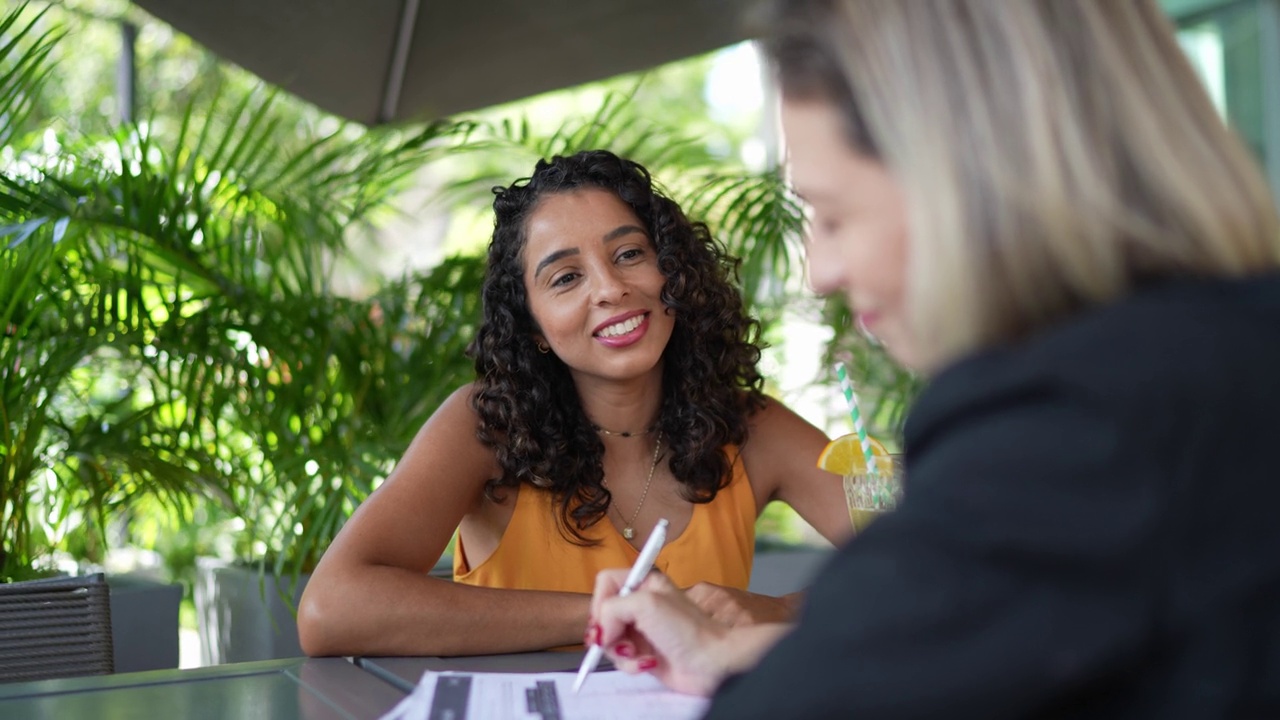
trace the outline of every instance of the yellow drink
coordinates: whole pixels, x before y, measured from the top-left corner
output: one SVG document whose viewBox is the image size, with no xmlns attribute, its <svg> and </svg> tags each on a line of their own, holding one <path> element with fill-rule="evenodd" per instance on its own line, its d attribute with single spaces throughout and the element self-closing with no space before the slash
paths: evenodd
<svg viewBox="0 0 1280 720">
<path fill-rule="evenodd" d="M 882 511 L 873 511 L 852 508 L 849 510 L 852 523 L 855 529 L 855 534 L 861 534 L 870 524 L 875 519 L 880 515 Z"/>
<path fill-rule="evenodd" d="M 896 456 L 876 456 L 877 473 L 848 474 L 843 476 L 843 483 L 852 525 L 856 534 L 860 534 L 879 516 L 894 509 L 901 496 L 901 463 Z"/>
</svg>

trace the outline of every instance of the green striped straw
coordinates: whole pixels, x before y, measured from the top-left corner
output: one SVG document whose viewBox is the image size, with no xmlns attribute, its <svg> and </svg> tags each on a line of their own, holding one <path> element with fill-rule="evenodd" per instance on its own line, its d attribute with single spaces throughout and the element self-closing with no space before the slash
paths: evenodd
<svg viewBox="0 0 1280 720">
<path fill-rule="evenodd" d="M 847 402 L 851 419 L 862 448 L 868 470 L 869 475 L 878 475 L 878 469 L 874 454 L 861 418 L 858 404 L 852 383 L 848 377 L 843 362 L 838 362 L 835 367 L 839 383 Z"/>
</svg>

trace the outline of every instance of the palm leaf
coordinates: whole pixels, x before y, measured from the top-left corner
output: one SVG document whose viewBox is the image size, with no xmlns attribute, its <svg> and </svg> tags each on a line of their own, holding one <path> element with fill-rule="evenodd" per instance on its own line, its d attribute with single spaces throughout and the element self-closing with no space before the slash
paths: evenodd
<svg viewBox="0 0 1280 720">
<path fill-rule="evenodd" d="M 537 160 L 592 149 L 607 149 L 654 169 L 665 167 L 711 167 L 717 161 L 705 148 L 701 139 L 657 122 L 641 114 L 632 101 L 643 80 L 626 92 L 607 92 L 594 112 L 586 116 L 566 119 L 548 133 L 538 133 L 527 116 L 472 121 L 467 131 L 455 135 L 452 149 L 455 156 L 465 158 L 472 165 L 468 172 L 445 183 L 439 196 L 441 202 L 453 205 L 486 201 L 493 187 L 509 185 L 514 179 L 528 176 Z"/>
<path fill-rule="evenodd" d="M 710 173 L 696 176 L 690 188 L 681 193 L 680 198 L 691 216 L 703 219 L 710 225 L 714 235 L 723 241 L 731 253 L 741 260 L 741 282 L 746 303 L 767 327 L 778 321 L 782 310 L 790 298 L 802 290 L 800 280 L 802 275 L 800 255 L 804 224 L 803 211 L 789 192 L 777 169 L 760 173 Z"/>
<path fill-rule="evenodd" d="M 0 146 L 6 146 L 13 142 L 16 133 L 21 132 L 39 94 L 52 69 L 47 57 L 60 35 L 54 28 L 42 31 L 38 28 L 47 8 L 24 20 L 28 4 L 24 2 L 0 18 Z"/>
</svg>

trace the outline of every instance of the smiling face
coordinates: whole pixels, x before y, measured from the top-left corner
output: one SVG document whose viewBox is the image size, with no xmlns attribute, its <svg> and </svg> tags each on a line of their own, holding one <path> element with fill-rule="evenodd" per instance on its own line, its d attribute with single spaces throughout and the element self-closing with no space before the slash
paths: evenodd
<svg viewBox="0 0 1280 720">
<path fill-rule="evenodd" d="M 807 245 L 809 278 L 815 291 L 825 294 L 843 290 L 860 326 L 881 341 L 892 356 L 910 368 L 915 350 L 909 330 L 906 302 L 906 275 L 908 260 L 907 206 L 899 185 L 881 163 L 854 150 L 845 138 L 838 110 L 828 102 L 813 100 L 784 100 L 780 114 L 787 140 L 789 168 L 793 187 L 810 209 Z"/>
<path fill-rule="evenodd" d="M 656 249 L 643 225 L 631 208 L 610 192 L 597 189 L 582 189 L 544 197 L 528 217 L 523 255 L 524 277 L 530 312 L 540 331 L 534 340 L 546 343 L 568 367 L 579 387 L 588 378 L 623 380 L 652 375 L 661 378 L 661 358 L 673 331 L 674 321 L 660 297 L 666 280 L 658 268 Z"/>
</svg>

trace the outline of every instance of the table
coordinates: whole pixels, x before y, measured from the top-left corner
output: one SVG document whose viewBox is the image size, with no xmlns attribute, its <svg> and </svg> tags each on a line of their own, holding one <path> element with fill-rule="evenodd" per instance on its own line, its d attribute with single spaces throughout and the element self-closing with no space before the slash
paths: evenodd
<svg viewBox="0 0 1280 720">
<path fill-rule="evenodd" d="M 187 670 L 168 670 L 20 683 L 0 684 L 0 718 L 46 719 L 107 718 L 114 720 L 164 718 L 235 719 L 361 720 L 378 718 L 402 699 L 406 693 L 343 658 L 295 659 L 230 664 Z"/>
<path fill-rule="evenodd" d="M 450 657 L 359 657 L 354 659 L 357 665 L 406 692 L 411 692 L 425 671 L 502 672 L 528 672 L 533 673 L 567 671 L 576 672 L 580 665 L 585 651 L 544 651 L 482 656 Z M 612 669 L 612 664 L 606 659 L 602 659 L 599 670 Z"/>
</svg>

